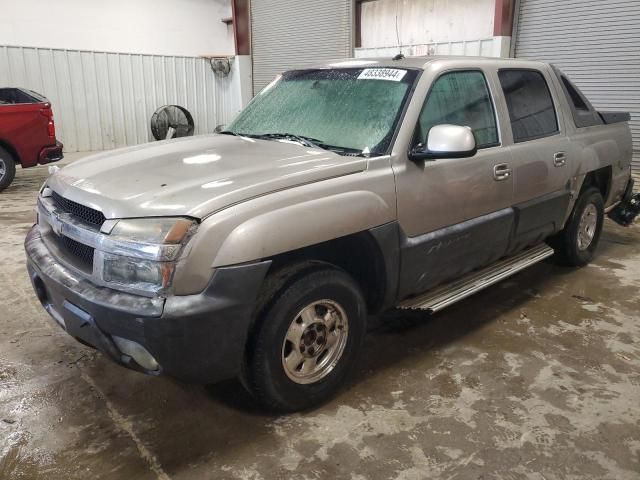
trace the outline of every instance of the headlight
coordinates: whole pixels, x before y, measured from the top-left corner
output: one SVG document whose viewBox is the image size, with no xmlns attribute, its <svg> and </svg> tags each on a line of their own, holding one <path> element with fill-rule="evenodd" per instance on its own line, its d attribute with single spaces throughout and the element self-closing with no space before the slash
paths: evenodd
<svg viewBox="0 0 640 480">
<path fill-rule="evenodd" d="M 103 253 L 103 266 L 102 277 L 105 282 L 119 284 L 123 286 L 133 286 L 145 290 L 154 291 L 160 288 L 165 288 L 169 286 L 174 266 L 174 262 L 159 262 Z"/>
<path fill-rule="evenodd" d="M 95 255 L 100 278 L 105 285 L 122 290 L 128 290 L 139 293 L 156 294 L 161 293 L 169 287 L 180 252 L 197 227 L 196 221 L 183 218 L 149 218 L 141 219 L 118 220 L 108 235 L 103 236 Z"/>
</svg>

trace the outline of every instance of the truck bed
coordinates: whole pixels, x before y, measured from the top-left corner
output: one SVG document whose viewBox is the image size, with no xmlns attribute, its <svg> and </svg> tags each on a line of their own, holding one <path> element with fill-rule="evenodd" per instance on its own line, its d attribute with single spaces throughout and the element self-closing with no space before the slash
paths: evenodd
<svg viewBox="0 0 640 480">
<path fill-rule="evenodd" d="M 0 146 L 11 156 L 13 161 L 25 168 L 60 160 L 63 156 L 61 143 L 56 140 L 52 107 L 48 99 L 41 95 L 28 89 L 13 87 L 2 87 L 0 91 Z"/>
<path fill-rule="evenodd" d="M 602 119 L 605 124 L 622 123 L 630 121 L 631 117 L 629 112 L 617 112 L 599 111 L 598 113 Z"/>
</svg>

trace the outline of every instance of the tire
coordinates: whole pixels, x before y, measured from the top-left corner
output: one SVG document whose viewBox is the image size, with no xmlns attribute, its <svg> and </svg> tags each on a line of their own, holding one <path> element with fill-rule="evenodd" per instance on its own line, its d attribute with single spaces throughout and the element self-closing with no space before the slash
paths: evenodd
<svg viewBox="0 0 640 480">
<path fill-rule="evenodd" d="M 16 166 L 15 161 L 12 155 L 0 146 L 0 192 L 4 190 L 11 184 L 15 177 L 16 170 Z"/>
<path fill-rule="evenodd" d="M 551 244 L 555 249 L 558 260 L 564 265 L 579 267 L 590 263 L 598 246 L 602 231 L 604 220 L 604 203 L 601 193 L 595 187 L 590 187 L 583 191 L 577 201 L 573 211 L 563 231 L 559 233 Z"/>
<path fill-rule="evenodd" d="M 288 269 L 289 275 L 276 275 L 279 280 L 266 282 L 267 295 L 263 297 L 264 307 L 259 315 L 248 343 L 243 382 L 253 396 L 266 407 L 279 412 L 291 412 L 305 410 L 322 403 L 334 395 L 339 389 L 355 364 L 366 332 L 366 304 L 358 285 L 346 272 L 324 263 L 307 263 L 301 268 Z"/>
</svg>

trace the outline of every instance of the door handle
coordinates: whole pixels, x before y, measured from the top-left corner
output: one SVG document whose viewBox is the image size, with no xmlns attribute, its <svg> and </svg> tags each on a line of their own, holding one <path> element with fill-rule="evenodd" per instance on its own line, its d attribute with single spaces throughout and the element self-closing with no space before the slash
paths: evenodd
<svg viewBox="0 0 640 480">
<path fill-rule="evenodd" d="M 554 166 L 557 167 L 561 167 L 566 165 L 566 156 L 565 152 L 559 152 L 554 154 Z"/>
<path fill-rule="evenodd" d="M 494 180 L 499 181 L 503 181 L 508 179 L 511 177 L 512 171 L 507 164 L 499 164 L 494 166 L 493 170 L 493 174 Z"/>
</svg>

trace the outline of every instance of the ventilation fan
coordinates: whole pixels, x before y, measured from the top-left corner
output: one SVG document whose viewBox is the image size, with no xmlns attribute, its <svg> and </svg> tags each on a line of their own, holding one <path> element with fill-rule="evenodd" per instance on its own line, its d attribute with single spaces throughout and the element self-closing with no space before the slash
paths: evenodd
<svg viewBox="0 0 640 480">
<path fill-rule="evenodd" d="M 167 105 L 157 109 L 151 117 L 151 130 L 153 135 L 156 140 L 162 140 L 181 137 L 190 136 L 194 135 L 194 122 L 191 114 L 183 107 L 176 105 Z"/>
<path fill-rule="evenodd" d="M 220 77 L 224 77 L 228 76 L 231 70 L 231 60 L 226 57 L 209 57 L 208 60 L 211 68 L 214 73 Z"/>
</svg>

